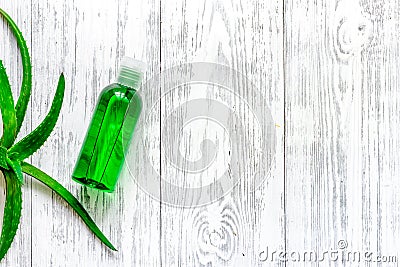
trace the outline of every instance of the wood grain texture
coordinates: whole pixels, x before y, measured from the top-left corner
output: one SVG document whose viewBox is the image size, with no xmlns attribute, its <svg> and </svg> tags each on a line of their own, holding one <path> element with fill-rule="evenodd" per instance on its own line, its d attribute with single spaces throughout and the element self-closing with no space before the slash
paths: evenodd
<svg viewBox="0 0 400 267">
<path fill-rule="evenodd" d="M 67 205 L 48 189 L 26 177 L 23 194 L 23 211 L 21 224 L 14 243 L 0 266 L 378 266 L 398 266 L 394 263 L 328 261 L 323 262 L 303 261 L 299 262 L 265 259 L 266 252 L 294 252 L 335 250 L 343 239 L 348 251 L 371 252 L 375 255 L 397 256 L 399 245 L 399 166 L 397 155 L 400 150 L 399 127 L 399 46 L 400 4 L 398 0 L 358 0 L 312 1 L 294 0 L 257 2 L 249 0 L 211 1 L 156 0 L 66 1 L 21 0 L 11 1 L 0 0 L 0 6 L 13 17 L 24 33 L 32 56 L 33 70 L 33 95 L 21 137 L 38 125 L 47 113 L 54 94 L 59 73 L 64 72 L 66 79 L 66 96 L 56 129 L 42 149 L 32 156 L 32 163 L 50 174 L 77 196 L 119 251 L 111 252 L 96 239 Z M 185 63 L 207 62 L 225 65 L 245 75 L 262 94 L 258 100 L 244 83 L 236 88 L 240 99 L 225 93 L 224 88 L 209 85 L 205 93 L 195 86 L 189 85 L 176 88 L 169 93 L 168 81 L 173 77 L 165 75 L 154 88 L 144 88 L 141 93 L 147 104 L 156 104 L 147 125 L 155 125 L 149 139 L 153 166 L 160 174 L 160 182 L 152 185 L 162 193 L 157 197 L 140 187 L 128 166 L 124 168 L 115 194 L 106 194 L 85 188 L 73 182 L 70 177 L 100 91 L 115 78 L 120 59 L 126 54 L 147 62 L 146 80 L 154 78 L 157 73 Z M 263 138 L 251 131 L 255 125 L 252 113 L 244 109 L 247 98 L 265 114 L 260 121 L 267 120 L 270 111 L 276 126 L 276 151 L 274 160 L 257 163 L 256 156 L 244 149 L 240 155 L 243 165 L 250 165 L 250 171 L 241 176 L 238 184 L 221 199 L 202 206 L 194 197 L 188 208 L 169 204 L 169 197 L 183 197 L 162 183 L 163 179 L 180 186 L 195 186 L 218 181 L 218 173 L 231 158 L 231 152 L 240 150 L 245 139 L 251 147 Z M 221 103 L 225 101 L 233 112 L 217 124 L 213 121 L 181 123 L 192 111 L 191 99 L 202 94 Z M 1 26 L 0 58 L 4 61 L 16 96 L 21 82 L 21 64 L 16 44 L 3 20 Z M 200 180 L 190 179 L 188 159 L 210 159 L 215 151 L 201 147 L 206 138 L 223 147 L 220 155 L 224 162 L 200 176 Z M 265 182 L 256 187 L 253 174 L 270 168 Z M 171 168 L 171 150 L 180 152 L 183 158 L 175 162 L 184 172 Z M 149 170 L 138 161 L 130 163 L 146 178 Z M 240 142 L 230 142 L 230 134 L 241 130 L 245 138 Z M 211 104 L 203 101 L 205 111 L 211 116 L 216 114 Z M 232 119 L 235 114 L 244 119 L 243 125 Z M 181 69 L 179 75 L 186 75 L 186 69 Z M 174 118 L 174 107 L 179 107 Z"/>
<path fill-rule="evenodd" d="M 396 134 L 392 134 L 389 129 L 397 124 L 396 98 L 393 94 L 398 88 L 398 79 L 392 70 L 398 65 L 392 61 L 397 57 L 398 45 L 397 32 L 393 25 L 398 17 L 398 1 L 332 1 L 320 2 L 288 1 L 285 10 L 286 37 L 285 42 L 286 80 L 286 175 L 286 241 L 288 251 L 321 250 L 337 249 L 342 239 L 347 245 L 346 251 L 369 251 L 376 255 L 395 255 L 399 244 L 386 234 L 391 231 L 395 237 L 399 227 L 392 219 L 397 214 L 395 200 L 397 182 L 392 179 L 397 175 L 396 159 L 389 154 L 398 147 Z M 336 266 L 397 266 L 396 263 L 350 262 L 345 261 L 330 262 Z M 302 263 L 307 267 L 311 263 Z"/>
<path fill-rule="evenodd" d="M 283 82 L 281 78 L 283 66 L 282 57 L 282 5 L 277 1 L 272 1 L 267 4 L 256 4 L 250 1 L 192 1 L 162 2 L 162 45 L 161 62 L 164 69 L 189 62 L 211 62 L 226 65 L 244 74 L 258 87 L 271 109 L 277 124 L 283 125 Z M 268 166 L 268 161 L 258 168 L 272 168 L 272 174 L 268 181 L 255 191 L 252 184 L 253 176 L 249 173 L 239 177 L 239 184 L 222 199 L 208 205 L 197 207 L 196 197 L 187 209 L 164 205 L 161 212 L 162 218 L 162 262 L 167 266 L 253 266 L 259 263 L 258 255 L 268 245 L 283 249 L 284 239 L 283 228 L 283 206 L 281 201 L 283 194 L 283 126 L 278 132 L 278 140 L 276 160 L 272 166 Z M 229 122 L 233 118 L 227 117 L 218 121 L 221 125 L 212 127 L 212 123 L 206 119 L 208 127 L 198 136 L 199 129 L 189 124 L 182 126 L 180 120 L 192 112 L 193 107 L 190 101 L 194 95 L 201 95 L 199 87 L 190 86 L 173 90 L 172 94 L 164 98 L 161 121 L 169 116 L 171 106 L 180 106 L 180 111 L 169 128 L 171 132 L 165 135 L 167 140 L 162 140 L 162 143 L 183 143 L 186 148 L 182 154 L 184 159 L 190 159 L 192 151 L 198 151 L 201 139 L 209 139 L 215 143 L 220 141 L 218 131 L 225 125 L 228 134 L 221 141 L 229 139 L 233 129 L 239 128 L 252 129 L 251 114 L 242 113 L 238 115 L 248 119 L 244 126 Z M 170 159 L 164 156 L 162 168 L 162 179 L 173 179 L 176 184 L 190 184 L 191 176 L 180 175 L 166 164 Z M 220 172 L 211 173 L 203 170 L 203 184 L 211 177 L 218 180 Z M 208 89 L 210 99 L 215 95 L 223 95 L 223 88 L 213 87 Z M 235 91 L 241 96 L 252 95 L 251 89 L 244 86 Z M 212 118 L 219 109 L 214 106 L 209 105 L 207 117 Z M 226 102 L 239 106 L 244 104 L 242 100 L 235 102 L 233 95 L 229 96 Z M 204 161 L 211 156 L 212 150 L 203 150 L 201 155 Z M 181 127 L 188 132 L 182 137 L 172 131 Z M 191 168 L 182 161 L 177 165 L 186 171 Z M 242 155 L 246 153 L 240 143 L 234 144 Z M 232 151 L 226 148 L 224 160 L 229 162 L 228 152 Z M 166 190 L 165 194 L 173 194 L 177 192 Z M 250 157 L 243 160 L 251 162 Z M 162 88 L 166 91 L 171 88 Z M 172 79 L 167 76 L 166 80 Z"/>
</svg>

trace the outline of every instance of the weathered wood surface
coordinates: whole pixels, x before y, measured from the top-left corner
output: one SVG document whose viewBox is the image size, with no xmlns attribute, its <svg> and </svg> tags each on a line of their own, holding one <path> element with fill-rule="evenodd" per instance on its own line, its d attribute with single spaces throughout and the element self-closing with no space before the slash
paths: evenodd
<svg viewBox="0 0 400 267">
<path fill-rule="evenodd" d="M 27 177 L 24 187 L 22 220 L 16 239 L 0 266 L 304 266 L 398 266 L 394 263 L 329 261 L 319 262 L 270 261 L 272 255 L 264 262 L 267 253 L 316 251 L 321 259 L 323 253 L 347 245 L 347 251 L 371 252 L 375 255 L 398 256 L 399 245 L 399 166 L 397 155 L 400 150 L 398 109 L 400 100 L 398 95 L 400 3 L 396 0 L 334 1 L 269 1 L 259 2 L 248 0 L 216 1 L 156 1 L 152 0 L 72 1 L 1 1 L 0 6 L 13 17 L 23 32 L 31 52 L 33 67 L 33 95 L 21 137 L 39 124 L 49 109 L 60 72 L 66 75 L 66 96 L 59 121 L 53 134 L 43 148 L 31 157 L 31 162 L 53 176 L 77 196 L 119 251 L 111 252 L 92 235 L 77 216 L 54 193 Z M 115 194 L 107 194 L 84 188 L 72 181 L 70 177 L 100 90 L 114 80 L 119 62 L 125 53 L 148 63 L 145 80 L 182 64 L 196 62 L 209 62 L 225 65 L 242 73 L 258 88 L 261 98 L 244 85 L 236 88 L 239 100 L 220 87 L 208 85 L 206 92 L 194 85 L 169 90 L 170 73 L 160 78 L 159 85 L 141 92 L 148 103 L 156 103 L 146 124 L 152 126 L 149 154 L 154 169 L 170 184 L 193 187 L 214 182 L 232 158 L 231 152 L 241 150 L 244 143 L 250 148 L 271 137 L 256 135 L 254 113 L 245 110 L 245 99 L 262 111 L 261 122 L 267 122 L 269 113 L 273 118 L 275 141 L 274 158 L 259 162 L 251 149 L 239 154 L 240 166 L 250 164 L 250 171 L 241 173 L 239 183 L 222 198 L 211 203 L 201 203 L 194 198 L 184 207 L 169 202 L 176 192 L 162 183 L 153 188 L 159 194 L 149 194 L 134 181 L 129 168 L 125 166 Z M 192 99 L 202 94 L 220 103 L 225 102 L 245 123 L 239 124 L 229 116 L 218 121 L 205 119 L 181 124 L 193 111 Z M 15 42 L 4 22 L 0 20 L 1 28 L 0 58 L 4 61 L 16 96 L 21 79 L 21 64 Z M 212 149 L 202 149 L 205 138 L 219 145 L 221 162 L 199 176 L 189 174 L 190 160 L 204 163 L 213 155 Z M 247 139 L 233 142 L 229 135 L 239 129 Z M 149 169 L 131 162 L 145 180 Z M 261 173 L 266 179 L 259 187 L 254 182 L 254 173 Z M 202 101 L 210 118 L 216 114 L 210 102 Z M 184 158 L 170 164 L 175 150 L 182 152 Z M 172 116 L 173 107 L 179 107 L 176 116 Z M 186 76 L 186 68 L 176 75 Z"/>
<path fill-rule="evenodd" d="M 312 4 L 301 1 L 289 1 L 285 6 L 285 43 L 286 133 L 285 160 L 286 242 L 288 251 L 315 248 L 326 250 L 344 244 L 349 251 L 373 252 L 373 255 L 396 255 L 399 250 L 398 236 L 399 230 L 397 204 L 399 168 L 396 154 L 399 148 L 397 131 L 398 125 L 398 56 L 399 48 L 398 33 L 399 5 L 398 1 L 320 1 Z M 350 266 L 376 266 L 378 263 L 361 261 L 360 263 L 345 263 Z M 382 263 L 382 266 L 395 266 L 397 263 Z"/>
</svg>

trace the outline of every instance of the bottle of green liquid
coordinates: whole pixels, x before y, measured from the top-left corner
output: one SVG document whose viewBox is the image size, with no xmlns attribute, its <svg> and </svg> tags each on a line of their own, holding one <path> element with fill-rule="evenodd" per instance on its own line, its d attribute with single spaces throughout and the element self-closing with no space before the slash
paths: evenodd
<svg viewBox="0 0 400 267">
<path fill-rule="evenodd" d="M 140 85 L 145 63 L 126 57 L 122 61 L 116 83 L 111 84 L 102 91 L 79 156 L 72 176 L 74 181 L 93 188 L 108 192 L 113 192 L 117 183 L 118 177 L 124 162 L 124 152 L 129 144 L 133 134 L 134 129 L 142 108 L 142 102 L 140 97 L 136 90 Z"/>
</svg>

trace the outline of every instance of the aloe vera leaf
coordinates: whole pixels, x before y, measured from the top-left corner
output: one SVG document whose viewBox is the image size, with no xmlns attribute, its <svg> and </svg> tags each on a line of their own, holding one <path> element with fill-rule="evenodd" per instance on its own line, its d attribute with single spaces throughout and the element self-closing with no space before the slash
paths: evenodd
<svg viewBox="0 0 400 267">
<path fill-rule="evenodd" d="M 2 170 L 6 183 L 6 196 L 4 212 L 2 229 L 0 241 L 0 262 L 2 258 L 3 259 L 11 245 L 15 236 L 20 221 L 22 206 L 22 189 L 21 191 L 22 184 L 17 180 L 13 171 Z"/>
<path fill-rule="evenodd" d="M 115 248 L 112 244 L 105 236 L 97 226 L 93 220 L 85 209 L 79 201 L 66 189 L 59 183 L 51 177 L 39 169 L 29 163 L 23 162 L 22 167 L 23 172 L 35 178 L 46 185 L 54 191 L 66 201 L 78 214 L 89 228 L 106 246 L 115 251 L 117 250 Z"/>
<path fill-rule="evenodd" d="M 3 123 L 3 136 L 1 140 L 1 145 L 8 148 L 14 143 L 17 124 L 16 115 L 14 107 L 14 103 L 11 89 L 7 75 L 5 69 L 1 60 L 0 61 L 0 104 L 1 112 Z"/>
<path fill-rule="evenodd" d="M 28 104 L 30 99 L 32 83 L 31 65 L 29 51 L 27 47 L 26 43 L 21 32 L 15 23 L 11 18 L 5 11 L 0 8 L 0 13 L 8 23 L 17 41 L 17 43 L 20 49 L 20 55 L 21 53 L 23 72 L 22 83 L 19 97 L 15 108 L 16 110 L 17 126 L 15 136 L 19 133 L 22 123 L 24 119 Z"/>
<path fill-rule="evenodd" d="M 65 75 L 61 74 L 59 80 L 56 92 L 49 112 L 43 121 L 38 127 L 25 137 L 9 149 L 8 154 L 11 159 L 21 161 L 25 159 L 31 155 L 39 149 L 44 143 L 50 135 L 58 119 L 64 96 L 65 82 L 64 76 Z"/>
<path fill-rule="evenodd" d="M 8 170 L 10 166 L 9 167 L 8 162 L 7 149 L 1 146 L 0 147 L 0 168 L 6 169 Z"/>
<path fill-rule="evenodd" d="M 19 162 L 14 161 L 10 160 L 12 159 L 6 158 L 6 161 L 8 165 L 14 172 L 14 173 L 21 184 L 23 184 L 23 175 L 21 166 Z"/>
</svg>

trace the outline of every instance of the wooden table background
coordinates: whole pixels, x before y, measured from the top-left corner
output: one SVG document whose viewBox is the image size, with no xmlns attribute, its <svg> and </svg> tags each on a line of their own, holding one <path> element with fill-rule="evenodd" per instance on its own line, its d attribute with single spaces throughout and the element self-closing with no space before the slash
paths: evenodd
<svg viewBox="0 0 400 267">
<path fill-rule="evenodd" d="M 0 6 L 13 17 L 23 32 L 30 50 L 33 66 L 33 92 L 23 132 L 29 132 L 42 121 L 52 100 L 59 74 L 63 71 L 66 77 L 66 95 L 60 118 L 54 132 L 42 149 L 31 157 L 31 162 L 49 173 L 75 194 L 120 251 L 112 253 L 93 236 L 74 212 L 58 197 L 47 188 L 27 177 L 23 190 L 23 215 L 16 238 L 1 266 L 270 266 L 397 266 L 397 263 L 291 262 L 260 262 L 260 253 L 266 249 L 296 251 L 336 249 L 342 239 L 352 251 L 369 251 L 382 255 L 397 255 L 399 248 L 400 163 L 398 159 L 400 148 L 399 42 L 400 4 L 398 0 L 339 0 L 325 1 L 279 0 L 265 1 L 239 0 L 130 0 L 67 1 L 59 0 L 0 0 Z M 270 178 L 254 193 L 247 187 L 245 176 L 232 192 L 221 200 L 203 207 L 183 208 L 166 205 L 148 195 L 129 179 L 125 170 L 115 194 L 110 195 L 83 188 L 69 179 L 100 90 L 114 79 L 119 62 L 124 53 L 148 62 L 147 78 L 159 71 L 185 62 L 206 61 L 227 65 L 243 73 L 261 88 L 276 123 L 277 147 Z M 21 79 L 21 62 L 15 40 L 2 19 L 0 53 L 17 95 Z M 178 101 L 185 102 L 185 96 L 177 96 Z M 160 93 L 156 88 L 153 93 L 155 98 Z"/>
</svg>

